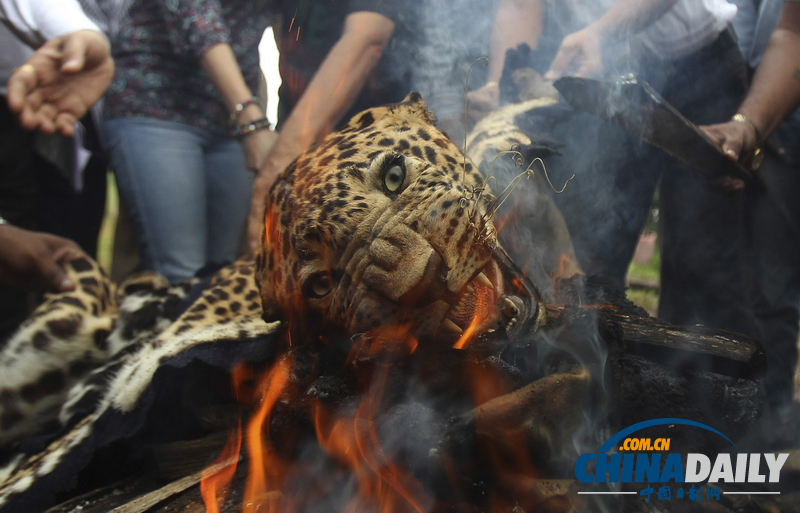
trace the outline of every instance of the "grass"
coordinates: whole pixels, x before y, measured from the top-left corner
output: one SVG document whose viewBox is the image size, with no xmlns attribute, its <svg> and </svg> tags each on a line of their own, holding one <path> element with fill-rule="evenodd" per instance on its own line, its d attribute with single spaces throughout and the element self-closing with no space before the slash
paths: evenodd
<svg viewBox="0 0 800 513">
<path fill-rule="evenodd" d="M 98 238 L 97 261 L 100 266 L 110 276 L 113 259 L 115 234 L 116 224 L 119 213 L 119 200 L 118 193 L 113 173 L 107 172 L 107 190 L 105 211 Z"/>
<path fill-rule="evenodd" d="M 628 276 L 637 278 L 641 280 L 653 282 L 660 282 L 660 253 L 658 245 L 653 257 L 649 263 L 645 265 L 638 265 L 632 262 L 631 263 L 628 270 Z M 655 290 L 649 289 L 633 289 L 629 288 L 627 291 L 627 297 L 637 305 L 643 308 L 652 315 L 656 315 L 658 308 L 659 293 Z"/>
</svg>

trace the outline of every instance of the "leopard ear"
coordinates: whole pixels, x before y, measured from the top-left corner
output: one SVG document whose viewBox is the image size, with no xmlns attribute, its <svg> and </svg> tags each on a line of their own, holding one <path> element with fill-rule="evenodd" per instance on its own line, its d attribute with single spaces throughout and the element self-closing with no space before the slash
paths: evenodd
<svg viewBox="0 0 800 513">
<path fill-rule="evenodd" d="M 357 114 L 349 121 L 347 128 L 356 131 L 377 128 L 385 128 L 396 124 L 404 119 L 435 125 L 436 117 L 428 108 L 420 93 L 410 92 L 402 102 L 367 109 Z"/>
<path fill-rule="evenodd" d="M 411 91 L 399 105 L 416 117 L 420 118 L 423 121 L 432 125 L 436 125 L 436 116 L 428 108 L 421 94 L 415 91 Z"/>
</svg>

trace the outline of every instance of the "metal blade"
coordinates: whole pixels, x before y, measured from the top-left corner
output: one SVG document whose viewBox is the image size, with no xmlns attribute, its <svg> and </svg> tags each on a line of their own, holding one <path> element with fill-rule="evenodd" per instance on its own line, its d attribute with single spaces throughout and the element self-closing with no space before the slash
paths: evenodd
<svg viewBox="0 0 800 513">
<path fill-rule="evenodd" d="M 726 175 L 744 179 L 752 178 L 752 173 L 747 168 L 728 159 L 714 142 L 694 124 L 683 116 L 648 84 L 634 75 L 625 75 L 616 80 L 599 80 L 576 77 L 563 77 L 554 83 L 555 87 L 573 108 L 592 113 L 606 120 L 614 122 L 643 140 L 655 146 L 711 179 Z"/>
</svg>

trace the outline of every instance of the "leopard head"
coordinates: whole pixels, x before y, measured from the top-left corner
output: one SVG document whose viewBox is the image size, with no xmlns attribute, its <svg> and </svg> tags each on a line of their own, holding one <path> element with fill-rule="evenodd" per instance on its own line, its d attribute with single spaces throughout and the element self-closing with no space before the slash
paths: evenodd
<svg viewBox="0 0 800 513">
<path fill-rule="evenodd" d="M 408 326 L 420 337 L 456 336 L 478 317 L 482 329 L 495 322 L 503 295 L 504 281 L 493 257 L 497 250 L 496 232 L 489 213 L 493 199 L 476 167 L 434 126 L 435 120 L 418 93 L 410 93 L 402 103 L 369 109 L 355 116 L 342 130 L 332 134 L 300 157 L 277 179 L 268 196 L 261 251 L 257 258 L 257 278 L 266 319 L 278 317 L 307 326 L 337 326 L 349 333 L 363 333 L 388 324 Z"/>
</svg>

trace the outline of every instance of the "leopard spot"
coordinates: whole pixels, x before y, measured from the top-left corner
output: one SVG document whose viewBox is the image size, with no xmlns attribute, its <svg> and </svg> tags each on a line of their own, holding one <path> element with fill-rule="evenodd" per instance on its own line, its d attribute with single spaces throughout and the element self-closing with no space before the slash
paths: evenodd
<svg viewBox="0 0 800 513">
<path fill-rule="evenodd" d="M 47 396 L 52 395 L 64 389 L 66 381 L 63 371 L 59 370 L 52 370 L 43 374 L 37 382 L 25 386 L 21 389 L 20 396 L 27 402 L 32 404 Z"/>
<path fill-rule="evenodd" d="M 3 430 L 7 430 L 18 424 L 24 418 L 21 412 L 17 410 L 5 411 L 0 418 L 0 426 Z"/>
<path fill-rule="evenodd" d="M 80 319 L 73 316 L 68 317 L 68 318 L 52 320 L 46 323 L 46 325 L 52 334 L 57 337 L 63 339 L 67 339 L 73 337 L 77 332 L 80 325 Z"/>
<path fill-rule="evenodd" d="M 42 351 L 46 350 L 51 346 L 52 340 L 49 335 L 44 332 L 40 330 L 36 332 L 32 338 L 32 343 L 35 348 Z"/>
<path fill-rule="evenodd" d="M 79 273 L 89 271 L 93 269 L 93 265 L 88 259 L 84 258 L 79 258 L 68 263 L 75 271 Z"/>
</svg>

